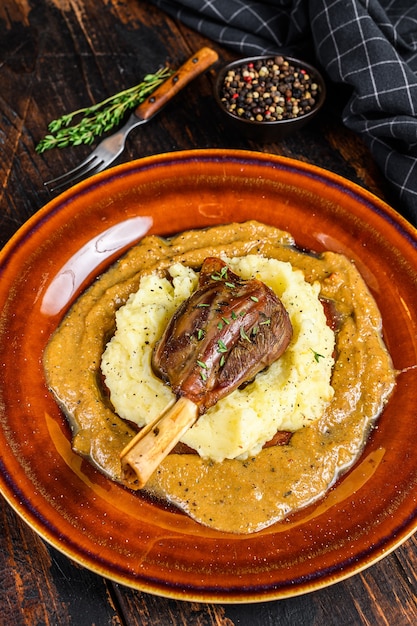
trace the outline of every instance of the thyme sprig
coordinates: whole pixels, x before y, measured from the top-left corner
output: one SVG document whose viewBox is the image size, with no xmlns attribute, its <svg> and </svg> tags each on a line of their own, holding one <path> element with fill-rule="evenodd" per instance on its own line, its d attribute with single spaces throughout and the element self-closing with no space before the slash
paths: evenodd
<svg viewBox="0 0 417 626">
<path fill-rule="evenodd" d="M 174 72 L 170 68 L 165 67 L 158 70 L 153 74 L 147 74 L 140 83 L 89 107 L 79 109 L 50 122 L 48 126 L 49 133 L 36 145 L 36 152 L 40 153 L 53 148 L 63 148 L 69 146 L 75 146 L 83 144 L 91 145 L 95 138 L 119 125 L 127 111 L 137 107 L 142 102 L 161 84 Z M 74 118 L 82 116 L 78 122 L 73 123 Z"/>
</svg>

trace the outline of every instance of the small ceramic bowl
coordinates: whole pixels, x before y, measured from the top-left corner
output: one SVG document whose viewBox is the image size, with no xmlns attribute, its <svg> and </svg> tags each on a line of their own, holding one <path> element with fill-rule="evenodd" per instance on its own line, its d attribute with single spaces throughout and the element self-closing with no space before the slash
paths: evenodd
<svg viewBox="0 0 417 626">
<path fill-rule="evenodd" d="M 323 106 L 326 96 L 326 88 L 324 79 L 318 70 L 304 61 L 284 55 L 270 55 L 239 59 L 223 67 L 218 74 L 214 89 L 215 100 L 227 124 L 247 137 L 262 142 L 271 142 L 280 140 L 303 127 L 314 118 Z"/>
</svg>

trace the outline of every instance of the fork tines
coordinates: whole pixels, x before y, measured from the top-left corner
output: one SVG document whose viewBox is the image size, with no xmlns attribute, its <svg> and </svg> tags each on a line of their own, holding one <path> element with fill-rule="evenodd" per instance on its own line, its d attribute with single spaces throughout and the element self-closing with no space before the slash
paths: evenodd
<svg viewBox="0 0 417 626">
<path fill-rule="evenodd" d="M 105 166 L 104 160 L 99 158 L 96 154 L 92 153 L 82 162 L 71 170 L 62 175 L 43 183 L 46 188 L 51 192 L 54 192 L 77 182 L 78 182 L 88 174 L 99 173 Z"/>
</svg>

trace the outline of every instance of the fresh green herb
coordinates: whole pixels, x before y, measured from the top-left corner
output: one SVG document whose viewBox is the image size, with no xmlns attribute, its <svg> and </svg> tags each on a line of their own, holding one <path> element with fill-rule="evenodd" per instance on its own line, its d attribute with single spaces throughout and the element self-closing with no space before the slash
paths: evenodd
<svg viewBox="0 0 417 626">
<path fill-rule="evenodd" d="M 260 325 L 270 325 L 271 321 L 270 317 L 265 320 L 260 322 Z"/>
<path fill-rule="evenodd" d="M 200 366 L 201 370 L 200 374 L 201 378 L 204 382 L 206 381 L 208 377 L 206 371 L 208 368 L 207 364 L 205 362 L 197 360 L 197 364 Z"/>
<path fill-rule="evenodd" d="M 228 266 L 223 266 L 219 272 L 216 272 L 211 275 L 211 279 L 215 281 L 219 281 L 222 280 L 227 279 Z"/>
<path fill-rule="evenodd" d="M 36 145 L 36 151 L 40 153 L 53 148 L 61 148 L 85 144 L 92 144 L 95 138 L 112 129 L 121 122 L 127 111 L 137 107 L 142 102 L 161 84 L 174 72 L 166 67 L 159 69 L 156 73 L 146 75 L 141 82 L 135 86 L 120 92 L 90 107 L 82 108 L 52 121 L 48 126 L 49 133 Z M 82 116 L 79 122 L 73 123 L 74 118 Z"/>
<path fill-rule="evenodd" d="M 237 318 L 237 316 L 234 310 L 233 312 L 232 310 L 231 314 L 231 318 L 234 320 L 238 319 Z"/>
<path fill-rule="evenodd" d="M 224 342 L 220 339 L 219 339 L 217 343 L 218 347 L 217 349 L 219 353 L 224 353 L 228 351 L 228 349 Z"/>
<path fill-rule="evenodd" d="M 235 284 L 230 282 L 225 282 L 225 285 L 228 287 L 233 289 L 235 286 Z"/>
<path fill-rule="evenodd" d="M 217 329 L 220 330 L 224 329 L 223 328 L 223 322 L 219 321 L 217 325 Z"/>
<path fill-rule="evenodd" d="M 230 323 L 230 322 L 227 318 L 223 317 L 221 318 L 226 325 L 229 325 Z"/>
<path fill-rule="evenodd" d="M 260 302 L 259 301 L 258 297 L 254 296 L 252 296 L 250 297 L 252 301 L 256 302 Z"/>
<path fill-rule="evenodd" d="M 225 357 L 223 354 L 220 359 L 220 367 L 223 367 L 225 363 Z"/>
<path fill-rule="evenodd" d="M 318 363 L 320 358 L 325 358 L 324 355 L 322 355 L 318 353 L 312 349 L 314 356 L 315 361 Z"/>
<path fill-rule="evenodd" d="M 247 334 L 243 326 L 241 327 L 240 328 L 240 334 L 241 338 L 246 340 L 250 342 L 251 342 L 250 338 Z"/>
<path fill-rule="evenodd" d="M 205 331 L 202 329 L 198 329 L 197 332 L 197 338 L 198 340 L 202 340 L 203 339 L 205 335 Z"/>
<path fill-rule="evenodd" d="M 197 303 L 197 308 L 209 307 L 210 305 L 207 303 L 199 303 L 198 305 Z"/>
</svg>

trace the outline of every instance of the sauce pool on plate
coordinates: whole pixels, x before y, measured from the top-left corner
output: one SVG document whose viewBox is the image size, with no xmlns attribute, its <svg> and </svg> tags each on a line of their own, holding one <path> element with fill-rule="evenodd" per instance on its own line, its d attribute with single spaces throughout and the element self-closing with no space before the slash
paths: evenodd
<svg viewBox="0 0 417 626">
<path fill-rule="evenodd" d="M 315 254 L 298 251 L 291 235 L 270 226 L 251 221 L 183 233 L 167 240 L 154 236 L 146 237 L 102 275 L 75 303 L 49 342 L 44 355 L 44 364 L 49 387 L 69 420 L 73 432 L 72 447 L 111 479 L 134 489 L 133 481 L 124 474 L 120 461 L 120 453 L 136 434 L 138 428 L 115 413 L 102 379 L 101 361 L 106 345 L 114 333 L 116 312 L 138 288 L 142 277 L 156 271 L 162 274 L 176 262 L 198 271 L 206 257 L 225 255 L 230 258 L 256 255 L 289 263 L 303 273 L 306 282 L 320 285 L 320 300 L 329 304 L 335 326 L 335 360 L 330 381 L 335 393 L 317 420 L 293 433 L 289 441 L 283 445 L 272 445 L 244 459 L 233 458 L 218 462 L 192 454 L 172 453 L 165 459 L 147 483 L 146 490 L 156 497 L 174 504 L 197 521 L 218 530 L 235 533 L 252 533 L 282 520 L 290 514 L 321 498 L 343 472 L 350 468 L 360 456 L 371 429 L 387 401 L 395 383 L 395 375 L 389 354 L 382 340 L 382 321 L 376 304 L 355 266 L 345 256 L 330 252 Z"/>
</svg>

